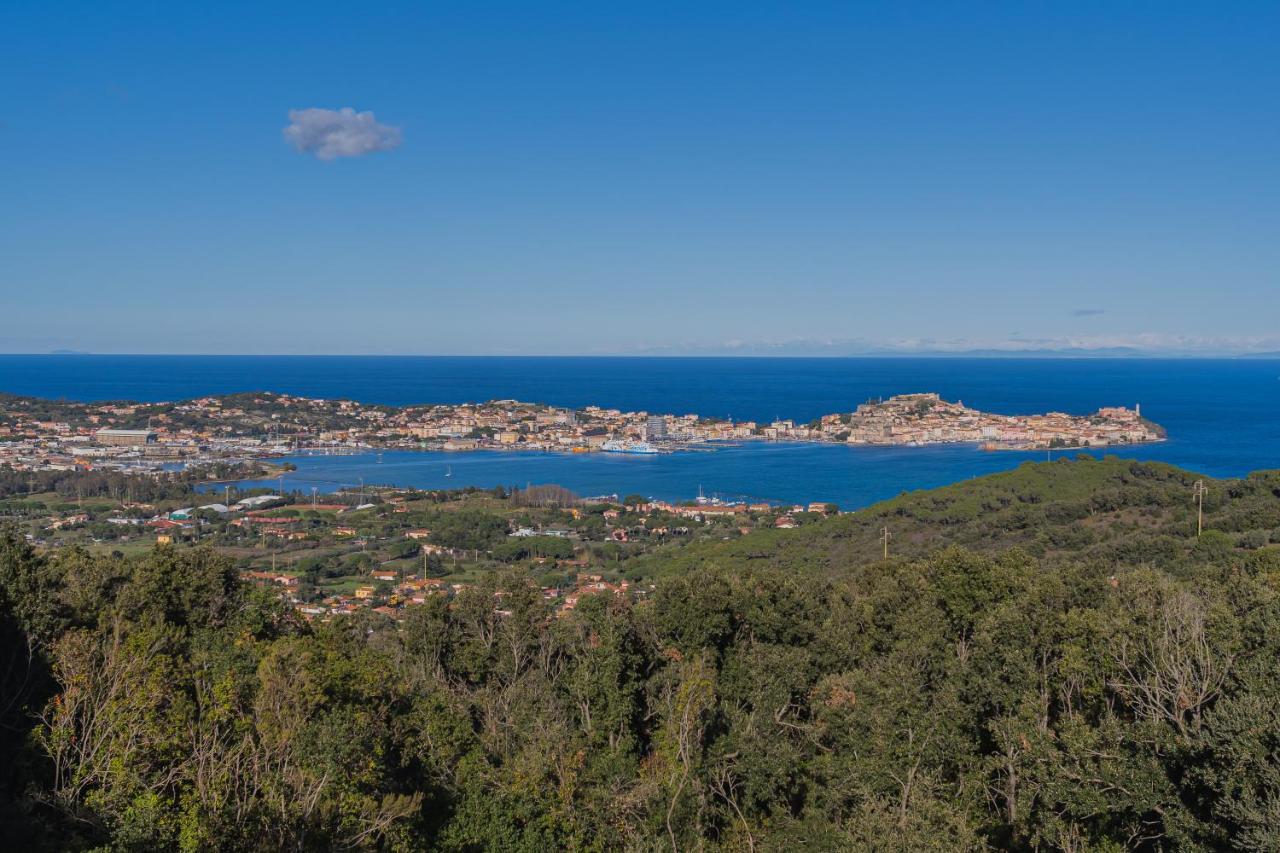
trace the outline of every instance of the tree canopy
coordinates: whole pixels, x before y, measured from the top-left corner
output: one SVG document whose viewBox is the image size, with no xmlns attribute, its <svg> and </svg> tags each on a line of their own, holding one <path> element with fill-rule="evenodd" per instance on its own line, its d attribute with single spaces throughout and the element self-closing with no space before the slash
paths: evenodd
<svg viewBox="0 0 1280 853">
<path fill-rule="evenodd" d="M 898 500 L 780 534 L 755 534 L 667 559 L 651 594 L 639 600 L 604 592 L 557 616 L 522 569 L 501 569 L 451 600 L 432 596 L 398 624 L 370 610 L 324 623 L 305 623 L 268 591 L 242 585 L 226 559 L 206 549 L 163 547 L 137 557 L 105 557 L 74 549 L 38 552 L 11 536 L 0 538 L 1 820 L 15 849 L 742 850 L 1277 850 L 1280 828 L 1280 548 L 1245 534 L 1279 528 L 1280 480 L 1272 474 L 1213 485 L 1201 538 L 1186 507 L 1187 472 L 1113 461 L 1052 463 Z M 900 531 L 888 561 L 869 532 L 890 522 Z"/>
</svg>

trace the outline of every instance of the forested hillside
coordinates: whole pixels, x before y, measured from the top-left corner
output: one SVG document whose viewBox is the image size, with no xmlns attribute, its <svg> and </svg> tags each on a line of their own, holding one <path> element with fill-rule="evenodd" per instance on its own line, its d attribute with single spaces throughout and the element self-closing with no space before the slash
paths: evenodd
<svg viewBox="0 0 1280 853">
<path fill-rule="evenodd" d="M 1 819 L 9 849 L 330 850 L 1254 850 L 1280 849 L 1280 475 L 1207 483 L 1204 535 L 1197 537 L 1192 474 L 1163 466 L 1109 460 L 1048 463 L 891 501 L 854 515 L 656 555 L 635 571 L 658 580 L 647 599 L 592 595 L 558 619 L 526 575 L 498 572 L 451 601 L 433 597 L 400 626 L 373 613 L 308 625 L 263 591 L 241 585 L 227 560 L 200 548 L 161 548 L 140 557 L 96 556 L 72 549 L 38 553 L 11 536 L 0 541 Z M 892 531 L 887 562 L 880 535 Z"/>
<path fill-rule="evenodd" d="M 731 542 L 674 550 L 638 564 L 633 573 L 638 576 L 686 571 L 693 566 L 757 561 L 790 568 L 836 572 L 883 559 L 883 531 L 888 528 L 890 556 L 918 558 L 950 545 L 992 554 L 1018 547 L 1047 565 L 1062 562 L 1158 566 L 1166 570 L 1197 565 L 1204 550 L 1249 551 L 1280 543 L 1280 471 L 1260 471 L 1242 480 L 1213 480 L 1165 464 L 1083 455 L 1050 463 L 1026 463 L 1016 469 L 933 490 L 910 493 L 800 531 L 765 532 Z M 1197 537 L 1196 481 L 1203 483 L 1203 536 Z"/>
</svg>

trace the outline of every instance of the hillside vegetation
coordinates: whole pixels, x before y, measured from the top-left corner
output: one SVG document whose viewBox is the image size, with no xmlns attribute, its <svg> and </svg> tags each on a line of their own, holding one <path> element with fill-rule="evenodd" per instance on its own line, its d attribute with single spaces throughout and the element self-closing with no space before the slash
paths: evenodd
<svg viewBox="0 0 1280 853">
<path fill-rule="evenodd" d="M 1214 480 L 1162 463 L 1082 456 L 1048 463 L 1026 463 L 1016 469 L 932 490 L 911 492 L 862 510 L 790 531 L 764 531 L 737 540 L 668 551 L 633 568 L 635 576 L 683 572 L 695 566 L 759 562 L 795 569 L 837 572 L 883 559 L 883 529 L 888 528 L 890 557 L 918 558 L 952 545 L 987 554 L 1019 548 L 1048 566 L 1064 561 L 1109 565 L 1156 565 L 1168 571 L 1197 563 L 1205 550 L 1252 551 L 1280 542 L 1280 471 L 1259 471 L 1242 480 Z M 1197 537 L 1197 506 L 1193 486 L 1198 480 L 1204 483 L 1204 536 Z"/>
<path fill-rule="evenodd" d="M 1280 549 L 1271 544 L 1280 508 L 1276 474 L 1208 484 L 1205 535 L 1196 537 L 1191 474 L 1164 466 L 1108 460 L 1050 463 L 893 500 L 862 513 L 644 558 L 657 587 L 644 600 L 589 595 L 561 619 L 520 571 L 496 573 L 451 601 L 433 597 L 400 626 L 371 612 L 308 625 L 262 591 L 241 585 L 228 561 L 205 549 L 164 547 L 138 557 L 98 556 L 71 548 L 38 553 L 11 536 L 0 541 L 0 823 L 13 850 L 838 850 L 1189 851 L 1280 850 Z M 877 536 L 885 525 L 895 533 L 886 562 Z"/>
</svg>

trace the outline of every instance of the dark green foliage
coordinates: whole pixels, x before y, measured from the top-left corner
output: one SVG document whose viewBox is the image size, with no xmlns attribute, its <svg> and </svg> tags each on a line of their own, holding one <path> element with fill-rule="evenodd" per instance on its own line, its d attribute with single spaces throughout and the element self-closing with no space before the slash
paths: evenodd
<svg viewBox="0 0 1280 853">
<path fill-rule="evenodd" d="M 627 573 L 633 577 L 679 573 L 701 564 L 765 560 L 792 569 L 839 573 L 851 564 L 866 564 L 882 559 L 881 529 L 890 528 L 892 556 L 918 558 L 952 544 L 991 554 L 1018 546 L 1048 564 L 1082 561 L 1126 565 L 1152 562 L 1174 572 L 1200 563 L 1201 555 L 1196 553 L 1196 508 L 1191 489 L 1198 475 L 1164 464 L 1082 455 L 1079 459 L 1021 465 L 1017 469 L 930 491 L 909 493 L 860 511 L 821 522 L 815 531 L 762 531 L 734 542 L 697 544 L 677 552 L 637 560 Z M 1240 548 L 1256 548 L 1280 525 L 1280 472 L 1258 472 L 1244 480 L 1216 481 L 1206 478 L 1205 529 L 1240 534 Z M 1228 550 L 1235 548 L 1237 536 L 1231 537 Z"/>
<path fill-rule="evenodd" d="M 510 539 L 494 547 L 491 554 L 495 559 L 505 562 L 513 562 L 530 558 L 569 559 L 574 555 L 574 544 L 565 538 L 551 536 L 533 536 Z"/>
<path fill-rule="evenodd" d="M 1272 474 L 1211 486 L 1210 531 L 1196 539 L 1184 471 L 1115 461 L 1054 463 L 893 501 L 860 514 L 699 548 L 687 561 L 660 566 L 658 586 L 637 604 L 611 594 L 584 595 L 570 614 L 554 615 L 528 573 L 508 566 L 450 601 L 432 596 L 397 625 L 372 610 L 314 626 L 299 622 L 270 595 L 241 587 L 226 562 L 207 550 L 159 549 L 140 559 L 96 557 L 80 550 L 38 554 L 12 538 L 0 540 L 0 648 L 6 655 L 1 820 L 23 849 L 746 850 L 1276 850 L 1280 828 L 1280 549 L 1238 538 L 1274 523 L 1280 497 Z M 458 532 L 506 547 L 500 533 L 459 512 Z M 888 523 L 900 532 L 887 563 L 869 533 Z"/>
<path fill-rule="evenodd" d="M 433 520 L 431 531 L 431 541 L 446 547 L 467 550 L 486 550 L 492 547 L 506 535 L 507 525 L 503 519 L 483 511 L 470 509 L 441 513 Z"/>
</svg>

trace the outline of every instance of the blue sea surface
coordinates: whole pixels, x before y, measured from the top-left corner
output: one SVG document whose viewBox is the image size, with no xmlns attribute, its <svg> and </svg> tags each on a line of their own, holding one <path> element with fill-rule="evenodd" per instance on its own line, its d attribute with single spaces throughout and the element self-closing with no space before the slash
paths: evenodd
<svg viewBox="0 0 1280 853">
<path fill-rule="evenodd" d="M 1242 476 L 1257 469 L 1280 468 L 1280 361 L 1237 359 L 702 358 L 153 356 L 0 355 L 0 392 L 81 400 L 129 399 L 157 401 L 250 390 L 268 390 L 396 405 L 512 398 L 575 407 L 588 405 L 766 421 L 779 416 L 804 422 L 826 413 L 848 411 L 869 398 L 932 390 L 981 410 L 1014 415 L 1058 410 L 1082 415 L 1103 406 L 1141 404 L 1143 414 L 1169 429 L 1168 442 L 1110 451 L 1126 457 L 1165 461 L 1216 477 Z M 974 447 L 864 448 L 754 442 L 709 453 L 685 453 L 647 457 L 606 454 L 575 455 L 519 452 L 431 453 L 403 452 L 340 457 L 302 457 L 284 485 L 305 490 L 366 482 L 434 487 L 489 486 L 556 482 L 582 494 L 632 493 L 679 500 L 703 492 L 791 501 L 825 500 L 853 508 L 912 489 L 934 487 L 1045 458 L 1045 453 L 983 452 Z"/>
</svg>

